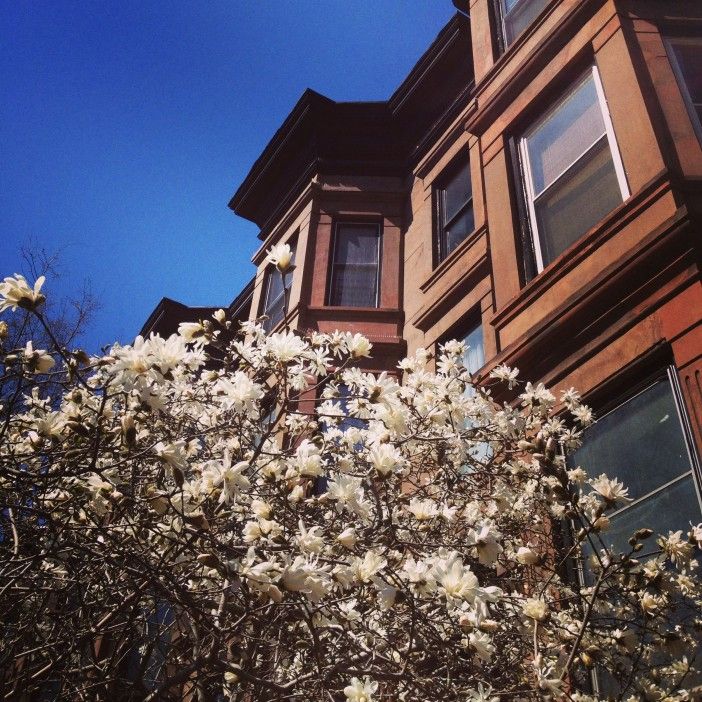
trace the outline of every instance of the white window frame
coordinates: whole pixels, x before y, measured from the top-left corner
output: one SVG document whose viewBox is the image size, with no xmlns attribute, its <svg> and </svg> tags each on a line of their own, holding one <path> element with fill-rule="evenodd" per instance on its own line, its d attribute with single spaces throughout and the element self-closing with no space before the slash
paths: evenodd
<svg viewBox="0 0 702 702">
<path fill-rule="evenodd" d="M 336 268 L 337 264 L 336 259 L 337 246 L 339 229 L 345 226 L 372 226 L 376 227 L 377 233 L 377 249 L 376 254 L 377 260 L 376 269 L 375 292 L 375 299 L 373 308 L 380 308 L 380 278 L 382 247 L 381 242 L 383 234 L 382 229 L 382 225 L 376 221 L 350 220 L 343 220 L 335 223 L 333 235 L 333 243 L 330 262 L 329 281 L 329 287 L 327 297 L 327 306 L 334 307 L 348 307 L 345 305 L 338 305 L 333 303 L 336 281 Z M 369 308 L 359 307 L 356 309 L 367 309 Z"/>
<path fill-rule="evenodd" d="M 678 62 L 674 49 L 674 43 L 693 44 L 699 45 L 702 52 L 702 36 L 686 36 L 670 36 L 664 37 L 664 43 L 672 69 L 674 73 L 684 102 L 691 120 L 693 129 L 701 143 L 702 141 L 702 122 L 698 115 L 687 85 L 686 79 Z"/>
<path fill-rule="evenodd" d="M 590 69 L 571 85 L 569 90 L 560 96 L 558 100 L 523 134 L 518 143 L 524 189 L 526 196 L 530 227 L 533 239 L 533 247 L 536 261 L 537 271 L 541 272 L 545 267 L 539 235 L 535 204 L 536 200 L 600 142 L 601 137 L 563 169 L 553 181 L 541 191 L 536 193 L 533 183 L 532 170 L 528 152 L 527 138 L 547 120 L 579 86 L 591 77 L 594 82 L 600 109 L 605 127 L 605 133 L 620 191 L 623 202 L 629 198 L 630 193 L 623 164 L 617 143 L 601 79 L 596 65 L 592 65 Z"/>
</svg>

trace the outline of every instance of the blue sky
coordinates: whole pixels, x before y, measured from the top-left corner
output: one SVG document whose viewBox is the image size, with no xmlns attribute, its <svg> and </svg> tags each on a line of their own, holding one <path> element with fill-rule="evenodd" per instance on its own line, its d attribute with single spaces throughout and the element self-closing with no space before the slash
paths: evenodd
<svg viewBox="0 0 702 702">
<path fill-rule="evenodd" d="M 168 296 L 192 305 L 228 304 L 254 272 L 249 258 L 258 244 L 256 226 L 235 216 L 226 205 L 252 164 L 307 86 L 337 100 L 378 100 L 387 99 L 455 11 L 449 0 L 237 0 L 200 2 L 137 0 L 29 2 L 18 0 L 0 5 L 0 254 L 0 277 L 20 270 L 19 249 L 31 239 L 52 252 L 60 249 L 64 278 L 46 284 L 49 294 L 75 294 L 86 277 L 103 306 L 83 342 L 92 351 L 111 341 L 130 342 L 161 297 Z"/>
</svg>

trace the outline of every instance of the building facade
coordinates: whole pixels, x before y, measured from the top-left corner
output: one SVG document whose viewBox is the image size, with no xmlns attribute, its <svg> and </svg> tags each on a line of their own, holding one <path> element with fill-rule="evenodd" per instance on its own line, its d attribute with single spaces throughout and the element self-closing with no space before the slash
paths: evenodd
<svg viewBox="0 0 702 702">
<path fill-rule="evenodd" d="M 261 245 L 252 260 L 257 267 L 251 303 L 251 318 L 264 317 L 267 328 L 363 332 L 374 344 L 367 370 L 395 372 L 397 360 L 421 347 L 434 349 L 450 337 L 468 340 L 468 363 L 480 381 L 498 363 L 519 367 L 523 378 L 559 389 L 576 386 L 601 417 L 577 456 L 593 473 L 616 466 L 634 501 L 613 518 L 612 542 L 622 539 L 630 520 L 654 519 L 656 527 L 684 527 L 700 520 L 700 459 L 702 440 L 702 5 L 692 0 L 472 0 L 463 4 L 387 102 L 339 103 L 310 90 L 304 93 L 229 202 L 233 211 L 259 225 Z M 265 263 L 266 250 L 285 241 L 295 250 L 295 267 L 286 296 L 280 275 Z"/>
</svg>

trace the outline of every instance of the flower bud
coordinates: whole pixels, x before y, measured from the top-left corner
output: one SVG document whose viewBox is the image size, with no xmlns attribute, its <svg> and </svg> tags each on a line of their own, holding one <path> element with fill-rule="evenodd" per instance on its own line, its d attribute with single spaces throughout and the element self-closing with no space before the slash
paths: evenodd
<svg viewBox="0 0 702 702">
<path fill-rule="evenodd" d="M 135 445 L 137 432 L 134 421 L 131 415 L 124 415 L 121 421 L 122 433 L 125 443 L 128 447 L 132 447 Z"/>
</svg>

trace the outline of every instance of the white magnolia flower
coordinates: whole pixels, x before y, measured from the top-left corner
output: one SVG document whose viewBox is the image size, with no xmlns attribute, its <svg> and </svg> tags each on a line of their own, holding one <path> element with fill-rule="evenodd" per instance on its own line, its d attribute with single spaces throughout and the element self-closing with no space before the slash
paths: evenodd
<svg viewBox="0 0 702 702">
<path fill-rule="evenodd" d="M 381 476 L 386 477 L 395 470 L 396 466 L 402 462 L 402 457 L 399 451 L 395 447 L 390 444 L 380 444 L 371 449 L 369 453 L 369 457 L 376 470 Z"/>
<path fill-rule="evenodd" d="M 580 424 L 584 427 L 591 425 L 594 421 L 594 417 L 591 409 L 585 405 L 577 405 L 571 408 L 571 413 Z"/>
<path fill-rule="evenodd" d="M 509 389 L 512 389 L 516 384 L 519 372 L 518 368 L 510 368 L 504 365 L 499 365 L 490 372 L 490 377 L 507 383 Z"/>
<path fill-rule="evenodd" d="M 502 535 L 492 527 L 483 524 L 478 531 L 471 529 L 468 533 L 466 539 L 466 545 L 477 547 L 479 562 L 484 565 L 491 565 L 496 561 L 503 548 L 499 541 Z"/>
<path fill-rule="evenodd" d="M 613 504 L 618 502 L 623 503 L 632 501 L 628 496 L 628 490 L 621 482 L 616 479 L 610 479 L 603 473 L 599 477 L 591 480 L 590 484 L 594 490 L 598 493 L 608 502 Z"/>
<path fill-rule="evenodd" d="M 362 583 L 369 582 L 374 575 L 387 566 L 387 560 L 374 550 L 368 550 L 362 559 L 356 557 L 352 563 L 352 569 L 357 580 Z"/>
<path fill-rule="evenodd" d="M 458 556 L 454 556 L 436 565 L 434 577 L 449 604 L 455 604 L 457 600 L 464 600 L 470 603 L 474 601 L 478 586 L 478 579 L 469 567 L 465 566 Z"/>
<path fill-rule="evenodd" d="M 256 407 L 256 402 L 263 398 L 265 394 L 263 388 L 244 373 L 240 371 L 236 371 L 232 376 L 220 378 L 215 385 L 215 389 L 222 397 L 222 403 L 225 408 L 230 408 L 239 413 L 252 412 Z"/>
<path fill-rule="evenodd" d="M 664 599 L 660 596 L 655 595 L 647 591 L 639 594 L 640 606 L 644 613 L 650 615 L 655 614 L 664 603 Z"/>
<path fill-rule="evenodd" d="M 324 545 L 324 540 L 322 536 L 323 531 L 321 526 L 315 526 L 307 530 L 301 518 L 298 523 L 299 531 L 299 535 L 297 538 L 297 543 L 302 551 L 310 553 L 320 553 Z"/>
<path fill-rule="evenodd" d="M 475 651 L 478 658 L 485 662 L 490 662 L 495 651 L 495 647 L 490 636 L 486 633 L 479 631 L 475 631 L 470 633 L 468 638 L 470 645 Z"/>
<path fill-rule="evenodd" d="M 289 363 L 293 361 L 299 360 L 308 349 L 305 341 L 297 335 L 290 331 L 286 331 L 272 334 L 266 338 L 265 345 L 266 351 L 276 360 L 282 363 Z"/>
<path fill-rule="evenodd" d="M 272 511 L 271 505 L 264 501 L 258 499 L 254 499 L 251 504 L 251 509 L 255 516 L 262 519 L 266 519 L 270 518 Z"/>
<path fill-rule="evenodd" d="M 356 334 L 347 336 L 347 346 L 350 353 L 353 358 L 369 357 L 372 345 L 366 337 L 357 333 Z"/>
<path fill-rule="evenodd" d="M 31 339 L 26 344 L 23 354 L 25 363 L 30 371 L 36 374 L 41 374 L 49 372 L 55 366 L 55 361 L 46 350 L 40 349 L 34 349 Z"/>
<path fill-rule="evenodd" d="M 465 699 L 465 702 L 500 702 L 500 698 L 496 696 L 492 695 L 492 687 L 490 686 L 485 687 L 479 682 L 477 690 L 469 691 Z"/>
<path fill-rule="evenodd" d="M 682 529 L 675 532 L 670 532 L 667 537 L 660 537 L 658 542 L 664 552 L 670 558 L 672 562 L 678 566 L 684 565 L 688 563 L 692 557 L 694 552 L 694 546 L 685 537 L 684 539 Z"/>
<path fill-rule="evenodd" d="M 316 477 L 324 475 L 324 468 L 321 455 L 318 447 L 313 443 L 305 439 L 300 444 L 297 448 L 294 463 L 297 470 L 300 475 L 310 477 Z"/>
<path fill-rule="evenodd" d="M 6 277 L 0 285 L 0 313 L 8 309 L 15 311 L 19 307 L 28 310 L 36 310 L 45 300 L 45 296 L 39 292 L 45 281 L 45 277 L 41 276 L 37 279 L 32 289 L 23 275 L 15 274 L 16 276 Z"/>
<path fill-rule="evenodd" d="M 281 273 L 285 273 L 288 269 L 292 261 L 293 254 L 290 245 L 286 243 L 282 243 L 271 247 L 267 253 L 266 262 L 277 267 Z"/>
<path fill-rule="evenodd" d="M 516 553 L 516 559 L 520 564 L 527 565 L 534 565 L 539 562 L 540 558 L 539 554 L 531 548 L 526 546 L 521 546 L 523 547 L 519 547 Z"/>
<path fill-rule="evenodd" d="M 352 549 L 355 545 L 357 541 L 357 536 L 354 527 L 348 527 L 342 531 L 336 538 L 337 541 L 347 548 Z"/>
<path fill-rule="evenodd" d="M 439 510 L 436 504 L 431 500 L 427 499 L 411 498 L 409 505 L 405 508 L 419 521 L 426 521 L 431 519 L 439 514 Z"/>
<path fill-rule="evenodd" d="M 587 479 L 587 473 L 580 467 L 575 467 L 577 468 L 568 471 L 567 473 L 569 480 L 578 485 L 582 486 Z"/>
<path fill-rule="evenodd" d="M 344 505 L 350 505 L 358 501 L 363 498 L 362 479 L 341 474 L 327 484 L 327 497 L 337 501 Z"/>
<path fill-rule="evenodd" d="M 158 458 L 170 466 L 182 471 L 188 466 L 188 459 L 186 442 L 182 440 L 166 444 L 162 442 L 158 442 L 154 447 L 154 452 Z"/>
<path fill-rule="evenodd" d="M 349 702 L 373 702 L 373 694 L 378 690 L 378 683 L 370 680 L 367 676 L 362 682 L 359 678 L 353 677 L 350 684 L 344 688 L 344 694 Z"/>
<path fill-rule="evenodd" d="M 187 342 L 204 341 L 204 339 L 206 331 L 202 322 L 181 322 L 178 327 L 178 334 L 184 338 Z"/>
<path fill-rule="evenodd" d="M 692 539 L 697 542 L 697 547 L 702 549 L 702 523 L 696 525 L 691 525 L 690 534 Z"/>
<path fill-rule="evenodd" d="M 528 617 L 538 622 L 543 622 L 549 617 L 549 608 L 547 603 L 543 599 L 529 598 L 522 605 L 523 613 Z"/>
</svg>

